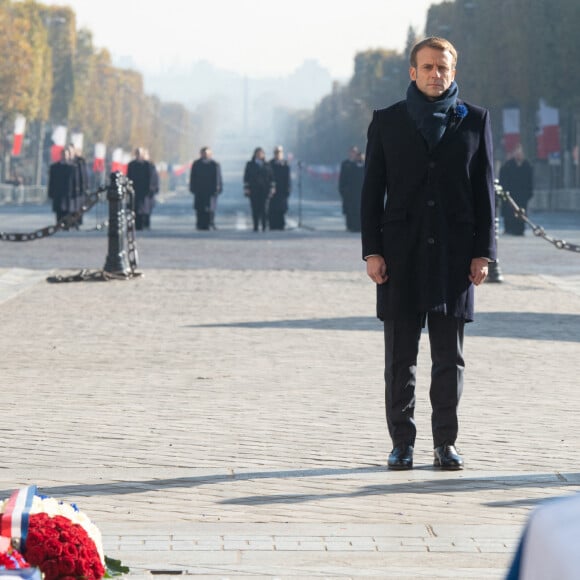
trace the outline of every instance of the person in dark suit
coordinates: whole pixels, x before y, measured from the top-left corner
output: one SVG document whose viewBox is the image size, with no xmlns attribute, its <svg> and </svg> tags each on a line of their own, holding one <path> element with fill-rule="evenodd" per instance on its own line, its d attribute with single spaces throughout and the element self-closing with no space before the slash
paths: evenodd
<svg viewBox="0 0 580 580">
<path fill-rule="evenodd" d="M 127 173 L 127 177 L 133 182 L 133 186 L 135 193 L 135 226 L 137 230 L 150 229 L 150 218 L 154 204 L 154 196 L 159 192 L 159 178 L 154 164 L 149 160 L 147 151 L 140 147 L 135 150 L 135 158 L 128 164 Z"/>
<path fill-rule="evenodd" d="M 222 181 L 220 165 L 216 161 L 212 159 L 212 150 L 208 147 L 203 147 L 200 151 L 200 158 L 193 163 L 191 168 L 189 185 L 190 191 L 194 196 L 194 208 L 196 212 L 196 228 L 199 230 L 208 230 L 212 227 L 215 208 L 215 198 L 222 192 Z"/>
<path fill-rule="evenodd" d="M 254 232 L 258 231 L 261 224 L 262 231 L 266 231 L 266 205 L 269 198 L 274 194 L 275 188 L 274 178 L 270 164 L 266 163 L 264 150 L 260 147 L 255 149 L 251 160 L 247 162 L 244 174 L 244 195 L 250 199 L 253 222 L 253 228 Z"/>
<path fill-rule="evenodd" d="M 82 206 L 85 204 L 89 183 L 87 164 L 85 159 L 82 155 L 82 151 L 73 144 L 71 143 L 67 148 L 69 149 L 71 162 L 75 169 L 74 190 L 72 202 L 73 213 L 81 210 Z M 81 215 L 76 224 L 76 230 L 83 222 L 83 216 Z"/>
<path fill-rule="evenodd" d="M 268 222 L 270 230 L 285 230 L 285 215 L 288 210 L 288 200 L 291 189 L 291 181 L 290 168 L 284 157 L 283 147 L 277 146 L 274 150 L 274 156 L 270 163 L 271 168 L 275 185 L 274 192 L 271 197 L 268 206 Z"/>
<path fill-rule="evenodd" d="M 525 158 L 522 146 L 518 145 L 512 153 L 511 158 L 500 168 L 499 180 L 503 188 L 510 193 L 515 202 L 523 209 L 527 211 L 528 202 L 533 196 L 533 170 L 531 165 Z M 515 216 L 513 208 L 510 203 L 503 201 L 502 206 L 502 214 L 504 221 L 504 229 L 506 234 L 519 236 L 523 236 L 525 231 L 525 223 Z"/>
<path fill-rule="evenodd" d="M 360 201 L 362 181 L 362 177 L 364 174 L 364 168 L 361 159 L 361 154 L 357 146 L 352 146 L 349 151 L 347 159 L 343 160 L 340 167 L 338 188 L 342 201 L 342 207 L 345 218 L 347 230 L 351 232 L 360 232 Z"/>
<path fill-rule="evenodd" d="M 67 215 L 74 213 L 75 209 L 74 203 L 76 186 L 76 168 L 72 161 L 70 148 L 65 147 L 62 151 L 60 160 L 52 164 L 49 169 L 48 186 L 48 196 L 52 203 L 52 208 L 56 215 L 57 224 Z"/>
<path fill-rule="evenodd" d="M 474 319 L 474 288 L 486 279 L 489 262 L 495 260 L 494 219 L 494 191 L 492 169 L 492 140 L 488 110 L 459 100 L 455 76 L 457 52 L 449 41 L 433 36 L 415 44 L 410 55 L 410 83 L 405 99 L 385 109 L 374 112 L 368 131 L 366 167 L 361 206 L 363 257 L 366 261 L 368 275 L 377 285 L 377 315 L 384 323 L 386 416 L 393 447 L 388 459 L 390 469 L 412 469 L 416 433 L 414 417 L 417 355 L 422 328 L 427 324 L 431 349 L 432 366 L 430 392 L 435 466 L 444 469 L 463 469 L 463 460 L 455 446 L 458 430 L 457 410 L 463 386 L 463 340 L 464 324 Z"/>
</svg>

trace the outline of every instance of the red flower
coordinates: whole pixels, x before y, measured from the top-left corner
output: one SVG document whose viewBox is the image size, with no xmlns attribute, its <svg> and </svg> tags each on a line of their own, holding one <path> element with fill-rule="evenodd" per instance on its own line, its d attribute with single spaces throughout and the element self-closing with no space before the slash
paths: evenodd
<svg viewBox="0 0 580 580">
<path fill-rule="evenodd" d="M 38 564 L 43 573 L 45 574 L 46 580 L 56 580 L 60 577 L 58 561 L 54 560 L 48 560 Z"/>
<path fill-rule="evenodd" d="M 75 559 L 68 557 L 62 557 L 60 560 L 60 571 L 61 575 L 71 575 L 75 572 L 76 566 Z"/>
<path fill-rule="evenodd" d="M 61 516 L 50 517 L 45 514 L 37 514 L 30 517 L 28 538 L 26 544 L 26 555 L 30 564 L 38 566 L 45 575 L 46 580 L 62 580 L 69 578 L 89 580 L 102 578 L 105 571 L 94 543 L 82 526 L 75 524 L 65 517 Z"/>
<path fill-rule="evenodd" d="M 9 546 L 6 552 L 0 552 L 0 570 L 3 569 L 12 570 L 16 569 L 29 568 L 28 562 L 26 562 L 21 554 L 10 546 Z"/>
</svg>

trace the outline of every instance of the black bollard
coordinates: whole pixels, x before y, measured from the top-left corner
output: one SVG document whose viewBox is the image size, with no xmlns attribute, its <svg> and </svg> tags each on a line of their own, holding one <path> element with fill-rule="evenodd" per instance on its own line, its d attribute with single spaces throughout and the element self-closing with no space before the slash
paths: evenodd
<svg viewBox="0 0 580 580">
<path fill-rule="evenodd" d="M 498 258 L 496 261 L 490 263 L 488 267 L 488 275 L 485 281 L 492 283 L 500 283 L 504 281 Z M 498 249 L 499 239 L 499 213 L 501 209 L 501 199 L 498 193 L 498 189 L 496 186 L 495 193 L 495 210 L 494 231 L 496 246 Z M 498 183 L 496 179 L 496 184 Z"/>
<path fill-rule="evenodd" d="M 131 276 L 131 270 L 129 266 L 127 253 L 124 246 L 124 241 L 126 237 L 127 223 L 127 219 L 125 199 L 128 180 L 123 174 L 119 172 L 111 173 L 110 184 L 107 191 L 107 198 L 109 205 L 108 252 L 104 268 L 104 272 L 127 277 Z"/>
</svg>

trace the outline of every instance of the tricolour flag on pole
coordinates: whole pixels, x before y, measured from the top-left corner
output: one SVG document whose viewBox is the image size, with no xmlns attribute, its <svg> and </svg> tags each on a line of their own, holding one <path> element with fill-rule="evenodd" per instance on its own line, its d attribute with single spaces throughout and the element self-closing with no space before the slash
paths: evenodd
<svg viewBox="0 0 580 580">
<path fill-rule="evenodd" d="M 123 152 L 122 148 L 115 148 L 112 153 L 112 162 L 111 171 L 114 172 L 121 171 L 122 167 L 123 157 Z"/>
<path fill-rule="evenodd" d="M 123 151 L 123 153 L 121 165 L 121 172 L 126 175 L 128 170 L 128 165 L 131 160 L 131 154 L 128 152 Z"/>
<path fill-rule="evenodd" d="M 82 152 L 83 148 L 84 138 L 83 133 L 79 132 L 76 132 L 71 134 L 71 142 L 77 152 Z"/>
<path fill-rule="evenodd" d="M 101 173 L 105 171 L 106 146 L 105 143 L 100 142 L 95 144 L 94 153 L 93 171 Z"/>
<path fill-rule="evenodd" d="M 22 115 L 18 114 L 15 119 L 14 131 L 14 135 L 12 155 L 15 156 L 19 156 L 21 152 L 24 135 L 25 131 L 26 123 L 26 118 Z"/>
<path fill-rule="evenodd" d="M 66 144 L 67 134 L 67 127 L 60 125 L 54 128 L 52 135 L 52 140 L 53 144 L 51 147 L 51 161 L 56 162 L 60 160 L 62 152 Z"/>
<path fill-rule="evenodd" d="M 509 154 L 514 151 L 521 142 L 520 131 L 520 108 L 507 108 L 503 109 L 503 114 L 502 118 L 503 122 L 503 144 L 505 152 Z"/>
<path fill-rule="evenodd" d="M 537 144 L 537 157 L 540 159 L 548 159 L 552 153 L 560 153 L 560 139 L 559 116 L 559 112 L 557 108 L 547 106 L 544 100 L 540 100 L 537 118 L 538 118 L 538 130 L 536 138 Z"/>
</svg>

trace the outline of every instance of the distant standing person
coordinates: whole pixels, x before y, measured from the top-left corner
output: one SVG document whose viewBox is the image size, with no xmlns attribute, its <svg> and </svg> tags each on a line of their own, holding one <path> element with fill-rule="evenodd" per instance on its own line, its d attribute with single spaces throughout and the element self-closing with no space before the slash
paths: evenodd
<svg viewBox="0 0 580 580">
<path fill-rule="evenodd" d="M 222 182 L 220 165 L 216 161 L 212 159 L 212 150 L 208 147 L 203 147 L 200 151 L 200 156 L 192 165 L 189 186 L 190 191 L 194 196 L 194 208 L 196 212 L 196 230 L 208 230 L 212 227 L 215 228 L 214 219 L 217 197 L 222 192 Z"/>
<path fill-rule="evenodd" d="M 253 231 L 257 232 L 261 224 L 262 231 L 266 231 L 266 207 L 268 199 L 275 191 L 275 187 L 274 178 L 270 164 L 266 163 L 264 150 L 260 147 L 254 150 L 252 158 L 246 165 L 244 175 L 244 195 L 250 199 L 253 222 Z"/>
<path fill-rule="evenodd" d="M 150 218 L 154 204 L 154 196 L 159 190 L 159 179 L 156 168 L 148 159 L 147 151 L 140 147 L 135 150 L 135 158 L 128 164 L 127 177 L 133 182 L 133 186 L 135 193 L 135 214 L 136 212 L 135 226 L 137 230 L 150 229 Z"/>
<path fill-rule="evenodd" d="M 364 176 L 364 163 L 360 163 L 360 150 L 354 145 L 349 151 L 349 157 L 341 163 L 339 178 L 339 192 L 342 199 L 343 213 L 345 216 L 347 230 L 353 232 L 360 232 L 360 204 L 362 184 L 362 179 Z"/>
<path fill-rule="evenodd" d="M 277 146 L 274 150 L 274 157 L 270 162 L 275 185 L 273 194 L 269 201 L 268 212 L 268 220 L 270 230 L 285 230 L 285 215 L 288 210 L 288 200 L 291 190 L 291 181 L 290 168 L 287 162 L 284 158 L 284 154 L 282 146 Z"/>
<path fill-rule="evenodd" d="M 85 202 L 89 184 L 88 170 L 86 161 L 82 154 L 81 150 L 76 148 L 72 143 L 68 146 L 71 162 L 75 170 L 74 186 L 73 197 L 71 201 L 71 209 L 75 212 L 80 211 Z M 82 225 L 82 215 L 77 223 Z"/>
<path fill-rule="evenodd" d="M 533 196 L 533 170 L 531 165 L 525 158 L 522 146 L 518 145 L 513 151 L 510 159 L 501 167 L 500 171 L 499 180 L 504 190 L 508 191 L 516 203 L 523 209 L 527 211 L 528 202 Z M 504 230 L 506 234 L 520 236 L 524 236 L 525 223 L 515 216 L 513 208 L 507 201 L 503 201 L 502 210 L 502 214 L 504 221 Z"/>
<path fill-rule="evenodd" d="M 74 212 L 75 174 L 75 167 L 71 159 L 71 153 L 70 148 L 63 148 L 60 161 L 51 164 L 49 169 L 48 186 L 48 196 L 52 201 L 52 208 L 56 215 L 56 221 L 59 222 L 66 216 Z"/>
</svg>

